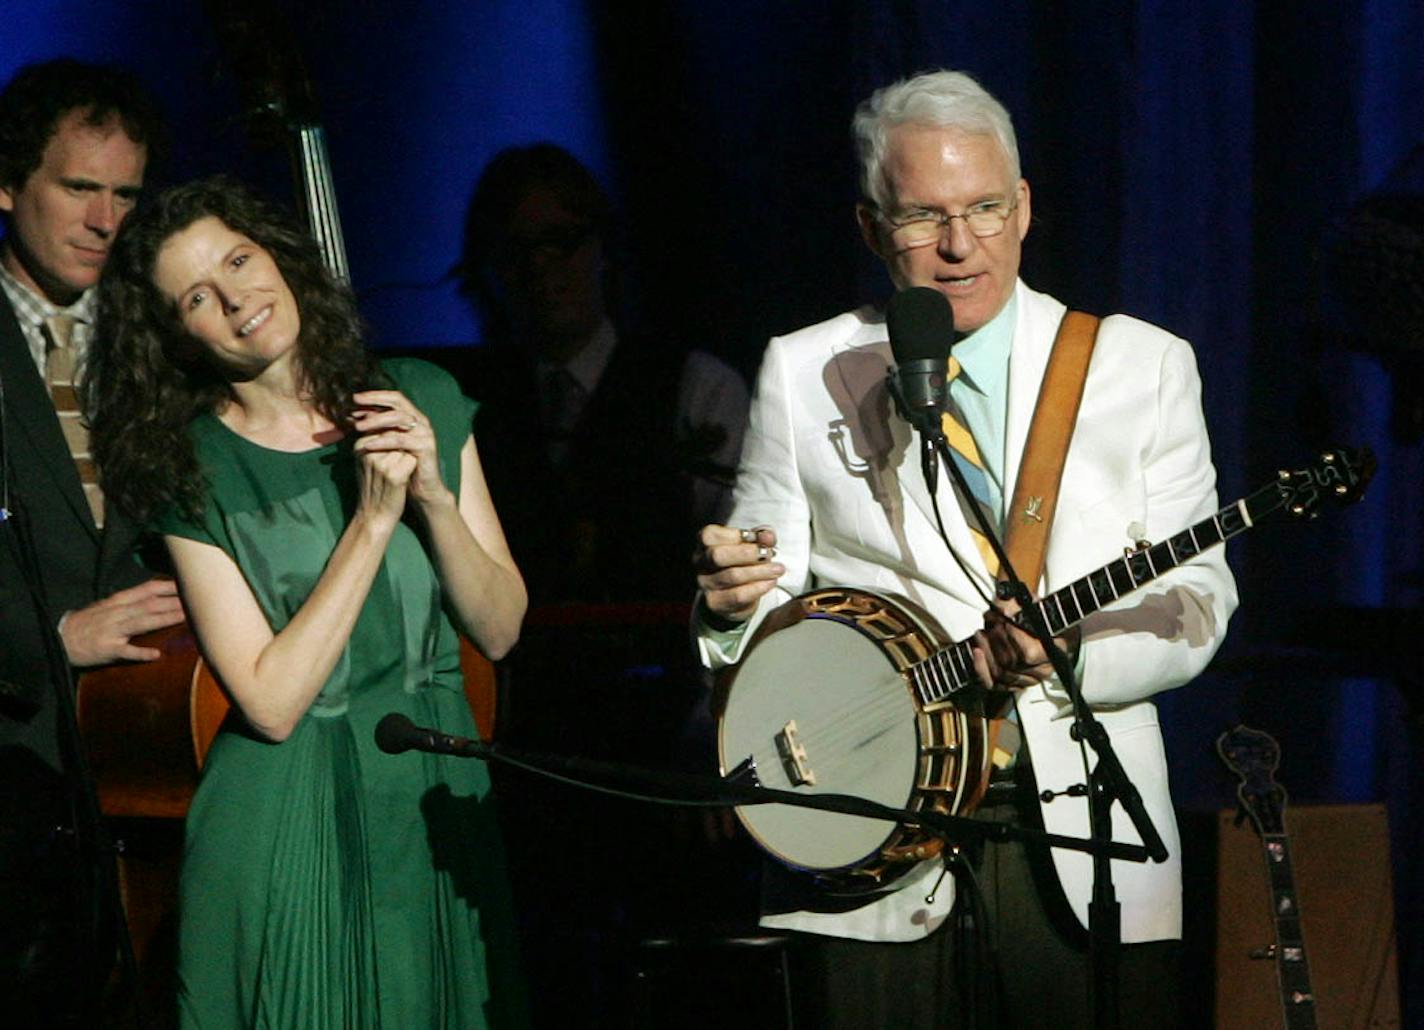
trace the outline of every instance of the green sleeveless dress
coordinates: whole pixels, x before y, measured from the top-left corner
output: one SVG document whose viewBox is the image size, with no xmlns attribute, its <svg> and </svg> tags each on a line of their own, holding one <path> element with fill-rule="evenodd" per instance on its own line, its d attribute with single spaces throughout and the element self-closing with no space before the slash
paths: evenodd
<svg viewBox="0 0 1424 1030">
<path fill-rule="evenodd" d="M 187 822 L 180 894 L 179 1013 L 184 1028 L 499 1028 L 526 1024 L 501 841 L 483 762 L 411 751 L 392 757 L 375 748 L 374 727 L 389 712 L 402 712 L 416 724 L 471 738 L 477 733 L 462 688 L 456 631 L 442 610 L 441 586 L 413 521 L 398 526 L 345 651 L 315 702 L 286 742 L 258 739 L 234 708 L 212 745 Z M 189 430 L 209 485 L 206 512 L 196 525 L 170 512 L 158 521 L 160 531 L 219 546 L 238 564 L 274 630 L 279 632 L 305 601 L 354 511 L 356 479 L 350 440 L 300 453 L 273 451 L 251 443 L 205 414 Z M 385 370 L 435 427 L 443 477 L 458 494 L 459 457 L 475 408 L 447 375 L 427 363 L 387 361 Z"/>
</svg>

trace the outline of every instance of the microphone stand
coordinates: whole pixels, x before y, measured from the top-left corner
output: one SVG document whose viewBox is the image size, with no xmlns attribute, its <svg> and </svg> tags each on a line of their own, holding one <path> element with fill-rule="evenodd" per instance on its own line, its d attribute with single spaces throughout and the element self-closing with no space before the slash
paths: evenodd
<svg viewBox="0 0 1424 1030">
<path fill-rule="evenodd" d="M 496 762 L 565 781 L 586 789 L 632 794 L 644 800 L 667 803 L 712 805 L 719 807 L 776 803 L 918 826 L 952 842 L 1021 840 L 1095 854 L 1100 851 L 1124 861 L 1145 861 L 1149 855 L 1143 846 L 1103 840 L 1068 837 L 1032 827 L 982 821 L 931 810 L 901 810 L 856 796 L 830 793 L 800 793 L 741 781 L 736 770 L 728 777 L 654 769 L 532 751 L 415 728 L 417 732 L 401 743 L 400 748 Z"/>
<path fill-rule="evenodd" d="M 725 777 L 644 768 L 522 750 L 417 728 L 395 747 L 382 742 L 378 726 L 377 745 L 390 753 L 411 749 L 498 762 L 587 789 L 617 793 L 649 801 L 722 807 L 776 803 L 921 827 L 943 841 L 958 845 L 1018 841 L 1042 847 L 1086 852 L 1093 856 L 1095 872 L 1095 907 L 1101 904 L 1096 894 L 1097 868 L 1108 866 L 1113 859 L 1145 863 L 1150 856 L 1149 847 L 1113 841 L 1110 827 L 1095 826 L 1089 838 L 1069 837 L 1019 823 L 989 821 L 942 813 L 930 808 L 919 810 L 898 809 L 856 796 L 831 793 L 801 793 L 743 782 L 741 766 Z M 1091 949 L 1095 1010 L 1109 1020 L 1094 1019 L 1096 1027 L 1117 1027 L 1115 949 Z M 1108 878 L 1105 899 L 1117 913 Z M 1102 933 L 1117 932 L 1116 921 L 1105 926 Z M 617 782 L 621 787 L 601 785 L 598 780 Z M 1095 926 L 1103 921 L 1096 915 L 1089 915 Z"/>
<path fill-rule="evenodd" d="M 1015 600 L 1021 612 L 1017 624 L 1038 639 L 1071 701 L 1073 712 L 1072 736 L 1091 745 L 1099 760 L 1086 774 L 1090 822 L 1090 841 L 1099 846 L 1084 849 L 1093 854 L 1093 887 L 1089 910 L 1089 957 L 1095 1026 L 1111 1030 L 1120 1026 L 1119 979 L 1121 936 L 1121 912 L 1111 877 L 1112 839 L 1111 808 L 1114 800 L 1120 801 L 1143 842 L 1142 854 L 1159 863 L 1167 860 L 1168 852 L 1137 791 L 1117 757 L 1107 733 L 1084 700 L 1070 660 L 1054 640 L 1026 584 L 1019 578 L 993 527 L 988 524 L 944 438 L 939 409 L 910 410 L 892 370 L 886 382 L 901 414 L 914 426 L 948 469 L 957 494 L 974 514 L 979 532 L 987 539 L 999 563 L 1001 579 L 995 590 L 1000 600 Z M 925 478 L 933 497 L 935 481 L 925 461 Z"/>
</svg>

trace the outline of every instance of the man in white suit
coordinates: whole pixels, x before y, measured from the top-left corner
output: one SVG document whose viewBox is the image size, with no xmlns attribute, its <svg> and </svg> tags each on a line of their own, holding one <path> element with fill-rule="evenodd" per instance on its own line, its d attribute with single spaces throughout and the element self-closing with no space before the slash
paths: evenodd
<svg viewBox="0 0 1424 1030">
<path fill-rule="evenodd" d="M 771 341 L 762 363 L 729 526 L 706 526 L 700 537 L 698 635 L 703 661 L 712 669 L 736 662 L 759 621 L 788 598 L 818 586 L 844 585 L 901 595 L 926 608 L 955 640 L 973 637 L 976 673 L 983 688 L 1011 692 L 1023 743 L 1004 773 L 1008 802 L 978 815 L 1021 822 L 1039 820 L 1051 832 L 1086 838 L 1090 822 L 1085 798 L 1057 793 L 1084 781 L 1083 751 L 1070 736 L 1070 701 L 1037 640 L 1010 622 L 985 614 L 994 585 L 946 478 L 939 480 L 949 546 L 938 534 L 912 428 L 894 412 L 883 382 L 891 357 L 883 315 L 865 308 Z M 1007 111 L 968 75 L 937 71 L 882 88 L 859 107 L 854 126 L 863 168 L 858 224 L 897 287 L 930 286 L 946 296 L 963 339 L 953 349 L 964 370 L 951 387 L 951 408 L 976 440 L 1002 525 L 1050 350 L 1066 307 L 1018 281 L 1021 245 L 1031 225 L 1031 202 Z M 995 968 L 975 970 L 972 986 L 952 972 L 968 938 L 939 930 L 951 912 L 954 892 L 933 861 L 904 875 L 885 893 L 851 901 L 819 895 L 793 876 L 769 869 L 762 923 L 809 935 L 796 975 L 813 1026 L 960 1026 L 971 996 L 990 986 L 1004 1026 L 1092 1025 L 1085 929 L 1093 866 L 1084 853 L 1011 844 L 987 846 L 976 869 L 998 946 Z M 1165 864 L 1113 862 L 1113 879 L 1122 910 L 1122 1025 L 1170 1026 L 1176 1022 L 1181 909 L 1180 850 L 1153 694 L 1190 681 L 1216 653 L 1237 600 L 1234 582 L 1218 547 L 1110 605 L 1058 639 L 1170 853 Z M 1039 596 L 1087 574 L 1145 537 L 1159 541 L 1216 512 L 1217 497 L 1195 361 L 1189 344 L 1137 319 L 1115 314 L 1102 322 L 1063 476 Z M 1141 841 L 1119 804 L 1113 806 L 1114 839 Z"/>
</svg>

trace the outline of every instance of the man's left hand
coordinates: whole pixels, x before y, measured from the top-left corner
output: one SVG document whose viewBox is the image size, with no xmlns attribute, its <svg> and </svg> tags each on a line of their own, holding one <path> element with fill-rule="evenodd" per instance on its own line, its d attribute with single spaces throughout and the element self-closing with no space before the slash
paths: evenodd
<svg viewBox="0 0 1424 1030">
<path fill-rule="evenodd" d="M 67 612 L 59 624 L 59 634 L 71 665 L 79 668 L 96 666 L 116 661 L 152 661 L 162 656 L 160 650 L 133 643 L 133 638 L 154 630 L 177 624 L 183 620 L 184 612 L 176 582 L 166 578 L 154 578 L 140 585 L 120 591 L 85 607 Z"/>
<path fill-rule="evenodd" d="M 974 635 L 972 646 L 975 668 L 983 688 L 1004 690 L 1028 687 L 1053 675 L 1053 666 L 1041 642 L 1033 635 L 1012 621 L 1019 611 L 1017 602 L 1000 602 L 986 613 L 984 629 Z M 1080 631 L 1074 626 L 1062 636 L 1054 638 L 1054 643 L 1074 660 L 1080 641 Z"/>
</svg>

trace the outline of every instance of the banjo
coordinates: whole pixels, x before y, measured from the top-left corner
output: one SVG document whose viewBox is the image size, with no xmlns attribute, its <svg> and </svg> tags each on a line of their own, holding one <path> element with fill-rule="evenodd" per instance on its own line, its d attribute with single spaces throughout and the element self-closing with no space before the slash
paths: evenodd
<svg viewBox="0 0 1424 1030">
<path fill-rule="evenodd" d="M 721 774 L 730 781 L 798 792 L 856 795 L 901 810 L 967 815 L 981 801 L 989 782 L 991 718 L 986 714 L 973 666 L 970 640 L 952 642 L 929 613 L 904 600 L 849 587 L 827 587 L 799 595 L 771 612 L 756 631 L 740 661 L 719 673 L 714 696 Z M 1033 609 L 1055 637 L 1102 608 L 1276 513 L 1314 518 L 1326 496 L 1344 504 L 1360 498 L 1376 465 L 1368 449 L 1326 450 L 1307 468 L 1280 470 L 1273 481 L 1159 544 L 1147 544 L 1034 602 Z M 882 820 L 785 805 L 738 806 L 736 815 L 762 850 L 789 867 L 811 874 L 823 889 L 852 894 L 881 889 L 919 861 L 939 855 L 944 843 L 911 820 L 893 826 Z"/>
</svg>

